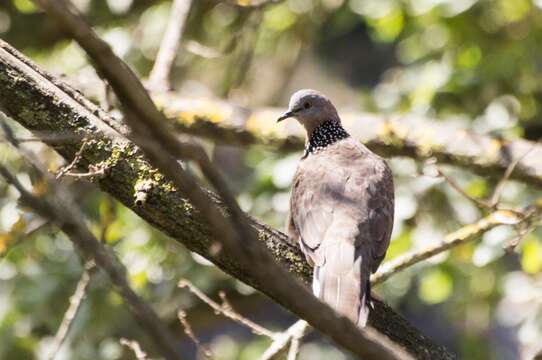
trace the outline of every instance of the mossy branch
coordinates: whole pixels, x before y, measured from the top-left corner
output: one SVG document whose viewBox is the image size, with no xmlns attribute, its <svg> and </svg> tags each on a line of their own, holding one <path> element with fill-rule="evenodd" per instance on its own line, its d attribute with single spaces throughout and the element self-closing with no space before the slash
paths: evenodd
<svg viewBox="0 0 542 360">
<path fill-rule="evenodd" d="M 151 167 L 138 148 L 103 121 L 111 123 L 112 119 L 102 119 L 106 114 L 58 80 L 43 72 L 4 42 L 0 41 L 0 108 L 21 125 L 34 132 L 46 132 L 69 135 L 61 142 L 56 142 L 54 138 L 44 140 L 68 161 L 72 160 L 86 141 L 85 149 L 80 153 L 79 170 L 86 171 L 92 166 L 104 169 L 104 175 L 94 179 L 96 184 L 157 228 L 183 244 L 192 251 L 199 253 L 228 273 L 265 293 L 265 284 L 260 284 L 231 257 L 224 251 L 214 251 L 213 240 L 207 225 L 201 221 L 200 215 L 158 171 Z M 406 349 L 417 358 L 446 359 L 455 358 L 447 350 L 434 344 L 383 303 L 376 301 L 375 310 L 371 313 L 370 324 Z M 284 265 L 290 272 L 308 284 L 311 278 L 312 270 L 296 246 L 289 243 L 286 235 L 250 218 L 250 224 L 258 233 L 259 237 L 277 261 Z M 211 193 L 213 199 L 218 205 L 222 205 L 220 200 Z M 137 202 L 141 197 L 141 192 L 145 192 L 144 201 Z"/>
<path fill-rule="evenodd" d="M 396 115 L 384 116 L 366 113 L 344 112 L 341 116 L 343 124 L 353 136 L 359 139 L 374 151 L 383 156 L 404 156 L 420 161 L 435 159 L 440 163 L 454 165 L 484 176 L 502 177 L 511 163 L 519 159 L 510 178 L 541 188 L 542 184 L 542 145 L 527 140 L 507 140 L 492 136 L 479 134 L 459 128 L 448 122 L 411 115 Z M 218 100 L 201 100 L 182 98 L 172 94 L 155 94 L 154 99 L 173 123 L 180 131 L 208 138 L 214 141 L 237 145 L 263 144 L 282 151 L 302 150 L 305 135 L 303 129 L 295 121 L 276 124 L 276 119 L 282 109 L 267 108 L 259 109 L 249 109 Z"/>
</svg>

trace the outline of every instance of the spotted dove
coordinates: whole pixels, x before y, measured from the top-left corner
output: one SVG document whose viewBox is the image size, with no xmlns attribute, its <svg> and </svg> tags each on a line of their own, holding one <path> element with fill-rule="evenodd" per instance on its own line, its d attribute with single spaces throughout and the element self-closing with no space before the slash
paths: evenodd
<svg viewBox="0 0 542 360">
<path fill-rule="evenodd" d="M 292 239 L 298 242 L 309 263 L 314 266 L 313 281 L 313 293 L 360 327 L 364 327 L 367 321 L 370 305 L 370 274 L 375 272 L 382 261 L 389 245 L 394 215 L 394 191 L 392 174 L 385 161 L 349 135 L 342 125 L 336 109 L 329 99 L 317 91 L 304 89 L 297 92 L 291 96 L 288 110 L 278 120 L 294 117 L 304 126 L 307 133 L 306 147 L 297 169 L 293 182 L 288 223 L 288 232 Z"/>
</svg>

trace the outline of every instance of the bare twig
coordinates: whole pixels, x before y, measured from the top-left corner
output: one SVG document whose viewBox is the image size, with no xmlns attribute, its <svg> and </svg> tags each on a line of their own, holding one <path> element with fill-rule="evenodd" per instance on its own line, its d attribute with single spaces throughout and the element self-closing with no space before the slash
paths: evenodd
<svg viewBox="0 0 542 360">
<path fill-rule="evenodd" d="M 526 214 L 517 211 L 503 210 L 497 210 L 473 224 L 469 224 L 454 232 L 449 234 L 442 242 L 430 246 L 418 251 L 413 251 L 402 255 L 390 261 L 383 264 L 377 272 L 371 278 L 372 284 L 378 284 L 386 280 L 397 272 L 445 251 L 449 249 L 477 239 L 483 233 L 499 225 L 511 225 L 515 226 L 530 219 L 540 215 L 540 209 Z"/>
<path fill-rule="evenodd" d="M 105 271 L 143 328 L 153 340 L 165 358 L 170 360 L 183 358 L 175 343 L 174 338 L 151 307 L 146 303 L 131 289 L 125 275 L 125 269 L 113 253 L 96 239 L 86 226 L 77 207 L 64 196 L 67 192 L 56 189 L 62 188 L 62 184 L 53 182 L 46 171 L 36 164 L 36 168 L 46 180 L 51 182 L 49 185 L 53 192 L 54 200 L 50 200 L 44 195 L 37 197 L 26 190 L 15 177 L 5 167 L 0 164 L 0 174 L 19 191 L 21 202 L 35 211 L 42 216 L 58 224 L 76 246 L 90 259 L 94 258 L 97 265 Z"/>
<path fill-rule="evenodd" d="M 66 166 L 60 169 L 57 173 L 55 177 L 57 180 L 61 178 L 65 175 L 69 173 L 78 163 L 81 159 L 86 147 L 88 143 L 88 141 L 84 140 L 80 148 L 75 155 L 72 161 Z"/>
<path fill-rule="evenodd" d="M 203 302 L 211 307 L 217 314 L 221 314 L 249 328 L 255 334 L 274 338 L 276 334 L 273 332 L 253 322 L 234 311 L 230 304 L 224 301 L 222 305 L 215 302 L 200 290 L 196 286 L 186 279 L 181 279 L 178 284 L 178 287 L 182 288 L 186 288 Z"/>
<path fill-rule="evenodd" d="M 275 359 L 286 350 L 289 344 L 290 346 L 288 355 L 288 359 L 290 359 L 290 353 L 294 353 L 297 354 L 300 339 L 307 333 L 310 327 L 305 320 L 299 320 L 282 333 L 278 334 L 275 338 L 273 342 L 262 355 L 259 360 L 270 360 Z"/>
<path fill-rule="evenodd" d="M 137 360 L 148 360 L 147 355 L 142 349 L 140 345 L 137 341 L 133 340 L 130 340 L 123 338 L 120 339 L 120 344 L 130 349 L 134 354 Z"/>
<path fill-rule="evenodd" d="M 295 338 L 292 338 L 290 346 L 287 357 L 287 360 L 296 360 L 297 356 L 299 352 L 300 344 L 301 339 L 293 337 Z"/>
<path fill-rule="evenodd" d="M 524 227 L 516 228 L 516 236 L 511 239 L 505 244 L 504 243 L 503 249 L 508 253 L 512 253 L 522 240 L 536 228 L 535 226 L 530 226 L 528 227 Z"/>
<path fill-rule="evenodd" d="M 524 216 L 525 220 L 515 226 L 517 234 L 516 236 L 503 246 L 504 250 L 508 252 L 512 252 L 523 239 L 528 235 L 538 228 L 541 224 L 542 219 L 540 216 L 540 206 L 532 205 L 527 208 Z"/>
<path fill-rule="evenodd" d="M 88 143 L 88 139 L 83 139 L 82 144 L 71 162 L 63 168 L 59 169 L 55 176 L 57 180 L 61 179 L 64 176 L 70 176 L 76 178 L 101 177 L 105 174 L 105 168 L 101 166 L 97 166 L 89 165 L 89 171 L 85 173 L 79 173 L 71 172 L 72 169 L 77 166 L 83 155 Z M 0 126 L 4 132 L 4 136 L 8 143 L 12 144 L 15 147 L 19 147 L 21 142 L 19 138 L 15 137 L 13 131 L 1 117 L 0 120 Z M 34 157 L 24 149 L 18 148 L 22 151 L 26 152 L 26 156 Z M 60 139 L 67 140 L 69 136 L 65 136 Z"/>
<path fill-rule="evenodd" d="M 189 40 L 191 41 L 187 41 L 185 46 L 186 50 L 190 52 L 195 55 L 208 59 L 215 59 L 220 57 L 225 54 L 220 51 L 210 47 L 204 45 L 194 40 Z"/>
<path fill-rule="evenodd" d="M 72 177 L 77 179 L 90 178 L 98 177 L 99 178 L 104 176 L 106 171 L 105 167 L 101 165 L 89 165 L 89 171 L 84 173 L 72 172 L 72 169 L 78 165 L 82 158 L 88 143 L 88 140 L 83 140 L 83 143 L 71 162 L 66 166 L 60 169 L 55 176 L 57 180 L 62 178 L 63 176 L 67 176 Z"/>
<path fill-rule="evenodd" d="M 506 169 L 503 175 L 499 180 L 491 196 L 488 200 L 481 199 L 470 196 L 463 188 L 456 183 L 454 179 L 449 176 L 438 166 L 436 167 L 437 175 L 445 179 L 448 184 L 456 191 L 482 209 L 488 209 L 497 210 L 502 208 L 499 205 L 501 194 L 505 184 L 511 176 L 517 166 L 528 154 L 536 148 L 537 143 L 535 142 L 520 156 L 519 156 L 510 163 Z"/>
<path fill-rule="evenodd" d="M 95 178 L 95 177 L 99 178 L 104 176 L 106 171 L 107 170 L 103 167 L 99 166 L 97 167 L 89 166 L 90 171 L 83 173 L 72 172 L 70 171 L 64 173 L 64 176 L 67 176 L 72 177 L 78 179 L 91 178 Z"/>
<path fill-rule="evenodd" d="M 53 345 L 53 350 L 49 358 L 50 360 L 54 359 L 60 350 L 68 335 L 73 323 L 86 296 L 86 292 L 93 276 L 97 269 L 96 265 L 94 260 L 88 260 L 84 265 L 84 270 L 77 284 L 75 292 L 70 298 L 70 305 L 65 313 L 55 337 Z M 100 240 L 102 244 L 106 241 L 106 235 L 107 231 L 114 219 L 112 215 L 111 204 L 110 200 L 106 199 L 108 207 L 104 217 L 103 215 L 102 222 Z M 58 180 L 60 172 L 54 177 Z M 81 148 L 78 153 L 82 153 Z"/>
<path fill-rule="evenodd" d="M 520 162 L 536 147 L 537 143 L 535 142 L 521 156 L 519 156 L 509 164 L 505 172 L 502 177 L 497 184 L 490 199 L 489 203 L 492 208 L 496 208 L 500 201 L 500 197 L 505 184 L 508 180 Z"/>
<path fill-rule="evenodd" d="M 436 168 L 438 176 L 444 178 L 447 183 L 456 191 L 467 199 L 474 203 L 477 207 L 486 209 L 490 209 L 492 208 L 491 204 L 481 199 L 475 198 L 470 195 L 460 186 L 455 182 L 455 180 L 443 172 L 441 168 L 437 166 Z"/>
<path fill-rule="evenodd" d="M 524 153 L 509 164 L 500 180 L 497 184 L 490 198 L 487 200 L 478 199 L 471 196 L 458 185 L 452 178 L 448 176 L 438 167 L 436 168 L 438 176 L 442 177 L 447 181 L 449 185 L 466 198 L 471 201 L 480 208 L 485 209 L 510 211 L 517 215 L 527 219 L 531 217 L 532 213 L 527 214 L 523 212 L 510 209 L 506 209 L 500 206 L 500 197 L 505 184 L 513 173 L 517 165 L 535 148 L 538 143 L 533 143 Z M 503 246 L 505 251 L 509 252 L 514 250 L 521 240 L 539 226 L 538 223 L 529 223 L 526 226 L 524 220 L 514 225 L 517 235 L 506 244 Z"/>
<path fill-rule="evenodd" d="M 69 306 L 65 313 L 57 332 L 52 347 L 52 351 L 49 357 L 50 360 L 55 359 L 62 346 L 64 343 L 84 300 L 92 276 L 96 269 L 94 261 L 90 260 L 85 265 L 85 267 L 81 277 L 77 284 L 74 294 L 70 297 Z"/>
<path fill-rule="evenodd" d="M 161 43 L 159 51 L 149 77 L 148 87 L 154 90 L 165 91 L 171 89 L 170 79 L 170 75 L 179 47 L 190 10 L 191 6 L 192 0 L 174 0 L 167 27 Z"/>
<path fill-rule="evenodd" d="M 210 350 L 202 344 L 199 340 L 195 335 L 189 322 L 188 322 L 186 313 L 182 310 L 178 310 L 178 318 L 182 325 L 183 325 L 185 334 L 190 338 L 195 345 L 199 352 L 204 355 L 204 357 L 208 359 L 212 359 L 212 354 Z"/>
</svg>

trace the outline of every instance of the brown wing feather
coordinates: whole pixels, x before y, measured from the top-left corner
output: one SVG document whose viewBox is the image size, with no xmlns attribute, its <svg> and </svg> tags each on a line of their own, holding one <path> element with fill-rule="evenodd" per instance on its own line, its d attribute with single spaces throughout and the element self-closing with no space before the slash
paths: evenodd
<svg viewBox="0 0 542 360">
<path fill-rule="evenodd" d="M 370 238 L 373 239 L 373 249 L 372 272 L 375 272 L 383 260 L 390 243 L 394 218 L 394 189 L 393 178 L 390 169 L 383 160 L 378 171 L 381 175 L 379 177 L 379 181 L 369 187 L 370 199 L 368 204 L 370 209 L 369 215 L 370 231 Z"/>
</svg>

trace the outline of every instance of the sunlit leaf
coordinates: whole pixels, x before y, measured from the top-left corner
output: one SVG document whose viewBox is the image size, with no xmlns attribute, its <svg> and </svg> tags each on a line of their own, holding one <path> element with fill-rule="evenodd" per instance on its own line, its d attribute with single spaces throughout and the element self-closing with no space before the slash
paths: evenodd
<svg viewBox="0 0 542 360">
<path fill-rule="evenodd" d="M 445 301 L 451 294 L 453 290 L 453 280 L 449 274 L 439 269 L 435 269 L 424 274 L 421 279 L 419 287 L 419 297 L 425 302 L 429 304 L 436 304 Z"/>
<path fill-rule="evenodd" d="M 36 7 L 35 6 L 32 1 L 28 0 L 13 0 L 13 2 L 17 10 L 23 13 L 32 13 L 37 11 Z"/>
<path fill-rule="evenodd" d="M 475 198 L 482 198 L 486 196 L 488 192 L 488 188 L 487 183 L 484 179 L 478 179 L 471 181 L 465 189 L 466 193 L 471 196 Z"/>
<path fill-rule="evenodd" d="M 539 239 L 534 236 L 528 236 L 524 241 L 522 249 L 521 264 L 524 271 L 528 273 L 533 274 L 540 272 L 542 269 L 542 246 Z"/>
<path fill-rule="evenodd" d="M 412 247 L 412 233 L 411 229 L 407 229 L 400 234 L 392 240 L 386 254 L 386 260 L 390 260 L 407 251 Z"/>
</svg>

